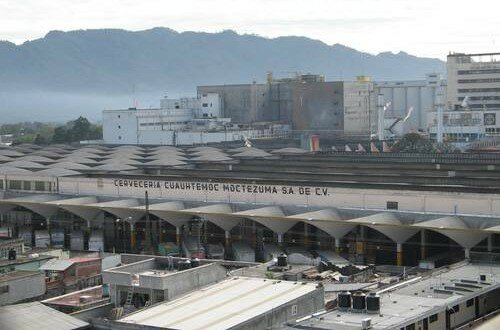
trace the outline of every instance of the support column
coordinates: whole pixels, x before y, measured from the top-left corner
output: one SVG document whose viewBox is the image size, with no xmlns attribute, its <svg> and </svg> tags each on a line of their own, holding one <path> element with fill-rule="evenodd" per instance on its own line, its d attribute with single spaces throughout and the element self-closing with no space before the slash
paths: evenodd
<svg viewBox="0 0 500 330">
<path fill-rule="evenodd" d="M 335 238 L 335 251 L 338 255 L 340 252 L 341 246 L 340 248 L 341 243 L 340 238 Z"/>
<path fill-rule="evenodd" d="M 308 228 L 308 224 L 306 223 L 304 223 L 304 247 L 307 249 L 309 246 L 309 241 Z"/>
<path fill-rule="evenodd" d="M 422 260 L 426 258 L 426 233 L 425 229 L 423 229 L 420 234 L 421 241 L 420 242 L 420 255 L 421 255 L 420 259 Z"/>
<path fill-rule="evenodd" d="M 356 252 L 357 258 L 358 258 L 362 259 L 359 261 L 364 262 L 365 260 L 365 243 L 366 231 L 366 227 L 362 226 L 360 226 L 360 232 L 356 240 Z"/>
<path fill-rule="evenodd" d="M 465 248 L 464 253 L 465 251 L 465 259 L 470 259 L 470 248 Z"/>
<path fill-rule="evenodd" d="M 130 242 L 131 250 L 134 251 L 135 251 L 136 245 L 136 237 L 135 224 L 130 222 Z"/>
<path fill-rule="evenodd" d="M 403 250 L 402 243 L 397 243 L 397 250 L 396 261 L 398 266 L 403 266 Z"/>
<path fill-rule="evenodd" d="M 50 217 L 47 217 L 46 220 L 46 226 L 49 237 L 49 245 L 52 246 L 52 237 L 51 232 L 52 234 L 50 219 Z"/>
<path fill-rule="evenodd" d="M 88 249 L 91 232 L 91 224 L 90 220 L 86 220 L 86 228 L 84 230 L 84 247 L 88 247 L 86 248 Z"/>
<path fill-rule="evenodd" d="M 491 233 L 487 238 L 487 250 L 488 252 L 492 252 L 493 248 L 493 236 Z"/>
<path fill-rule="evenodd" d="M 230 245 L 230 231 L 226 230 L 225 233 L 225 249 L 228 250 Z"/>
<path fill-rule="evenodd" d="M 281 233 L 277 233 L 278 246 L 282 247 L 283 245 L 283 234 Z"/>
<path fill-rule="evenodd" d="M 177 226 L 175 227 L 176 231 L 176 244 L 180 249 L 181 241 L 181 227 L 179 226 Z"/>
</svg>

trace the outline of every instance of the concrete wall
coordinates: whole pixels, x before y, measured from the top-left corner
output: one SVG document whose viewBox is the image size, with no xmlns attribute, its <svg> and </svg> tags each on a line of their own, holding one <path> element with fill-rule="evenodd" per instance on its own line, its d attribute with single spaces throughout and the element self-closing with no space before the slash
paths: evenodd
<svg viewBox="0 0 500 330">
<path fill-rule="evenodd" d="M 44 275 L 41 273 L 39 274 L 34 274 L 30 276 L 23 277 L 4 282 L 0 282 L 0 288 L 8 287 L 8 292 L 4 293 L 0 293 L 0 306 L 5 305 L 16 303 L 28 299 L 39 297 L 45 294 L 46 288 Z"/>
<path fill-rule="evenodd" d="M 324 291 L 322 287 L 310 293 L 305 295 L 298 299 L 289 302 L 264 313 L 235 327 L 231 328 L 233 330 L 250 330 L 271 329 L 280 326 L 285 323 L 293 321 L 297 319 L 314 313 L 324 309 Z"/>
<path fill-rule="evenodd" d="M 115 110 L 111 111 L 103 111 L 103 140 L 108 144 L 136 144 L 138 141 L 138 124 L 135 110 Z"/>
</svg>

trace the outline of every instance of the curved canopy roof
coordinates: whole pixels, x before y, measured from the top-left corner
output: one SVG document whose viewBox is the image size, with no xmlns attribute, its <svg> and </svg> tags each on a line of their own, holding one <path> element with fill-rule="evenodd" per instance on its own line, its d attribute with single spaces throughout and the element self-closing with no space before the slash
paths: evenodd
<svg viewBox="0 0 500 330">
<path fill-rule="evenodd" d="M 35 172 L 36 175 L 49 176 L 58 177 L 76 175 L 81 174 L 81 173 L 74 170 L 62 168 L 50 168 Z"/>
<path fill-rule="evenodd" d="M 51 168 L 60 168 L 74 170 L 82 170 L 91 169 L 91 167 L 83 164 L 72 162 L 68 162 L 62 161 L 64 162 L 57 162 L 53 164 L 50 164 L 46 167 Z"/>
<path fill-rule="evenodd" d="M 14 160 L 16 161 L 7 162 L 1 165 L 12 167 L 22 168 L 29 169 L 43 169 L 46 167 L 45 166 L 38 163 L 33 162 L 29 161 L 21 160 Z"/>
</svg>

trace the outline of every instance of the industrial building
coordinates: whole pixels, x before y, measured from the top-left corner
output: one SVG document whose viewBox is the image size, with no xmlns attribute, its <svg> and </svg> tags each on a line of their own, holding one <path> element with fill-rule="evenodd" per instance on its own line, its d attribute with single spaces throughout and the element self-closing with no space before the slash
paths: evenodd
<svg viewBox="0 0 500 330">
<path fill-rule="evenodd" d="M 499 157 L 494 154 L 473 154 L 311 153 L 295 148 L 276 149 L 199 147 L 191 148 L 120 146 L 116 147 L 92 146 L 77 149 L 67 146 L 41 148 L 30 145 L 0 149 L 4 159 L 1 165 L 3 193 L 0 203 L 5 225 L 12 228 L 14 233 L 42 231 L 63 233 L 65 245 L 69 247 L 73 237 L 84 241 L 81 246 L 92 247 L 95 237 L 100 237 L 100 249 L 107 251 L 139 251 L 155 249 L 162 242 L 171 242 L 185 252 L 189 242 L 196 253 L 206 253 L 211 245 L 225 245 L 226 257 L 249 256 L 257 260 L 266 260 L 265 244 L 273 244 L 282 249 L 299 246 L 306 250 L 334 250 L 346 259 L 361 263 L 415 265 L 431 257 L 441 256 L 441 262 L 468 257 L 472 251 L 497 251 L 500 210 L 498 175 Z M 30 222 L 9 216 L 11 211 L 31 213 Z"/>
<path fill-rule="evenodd" d="M 469 54 L 459 53 L 448 54 L 447 61 L 448 83 L 446 99 L 439 102 L 443 108 L 441 115 L 437 108 L 433 111 L 428 113 L 429 129 L 431 136 L 443 141 L 468 144 L 472 142 L 491 139 L 495 140 L 500 132 L 500 123 L 496 120 L 500 111 L 500 53 Z M 441 131 L 438 130 L 441 125 Z"/>
<path fill-rule="evenodd" d="M 198 94 L 213 93 L 220 95 L 221 101 L 221 110 L 223 117 L 227 117 L 238 123 L 249 123 L 267 121 L 275 121 L 290 124 L 294 131 L 305 131 L 311 133 L 321 133 L 324 137 L 332 136 L 353 135 L 368 138 L 371 132 L 370 122 L 376 122 L 375 101 L 375 96 L 372 83 L 365 77 L 361 77 L 356 81 L 341 81 L 325 82 L 322 76 L 308 74 L 304 75 L 298 74 L 292 78 L 274 79 L 269 73 L 267 83 L 263 84 L 256 83 L 232 85 L 198 86 L 197 90 Z"/>
<path fill-rule="evenodd" d="M 166 97 L 160 101 L 160 108 L 154 109 L 142 109 L 132 108 L 120 110 L 103 110 L 103 139 L 105 144 L 124 145 L 128 144 L 143 145 L 186 145 L 243 140 L 251 138 L 272 137 L 286 137 L 290 128 L 286 125 L 267 123 L 256 123 L 244 125 L 233 124 L 231 118 L 221 116 L 220 96 L 215 93 L 202 93 L 196 98 L 169 99 Z"/>
<path fill-rule="evenodd" d="M 40 271 L 28 271 L 18 270 L 16 271 L 12 271 L 0 274 L 0 306 L 23 302 L 37 299 L 43 297 L 46 291 L 45 277 Z"/>
<path fill-rule="evenodd" d="M 378 81 L 374 82 L 374 90 L 377 95 L 381 95 L 387 107 L 384 115 L 385 121 L 384 125 L 386 130 L 385 134 L 388 138 L 396 136 L 401 136 L 410 132 L 427 132 L 429 128 L 428 117 L 428 113 L 435 110 L 436 98 L 436 94 L 439 88 L 446 90 L 446 80 L 438 73 L 426 74 L 425 80 L 403 81 Z M 434 123 L 433 118 L 431 118 L 431 123 Z M 405 119 L 409 114 L 409 118 Z"/>
<path fill-rule="evenodd" d="M 333 311 L 314 314 L 289 323 L 280 329 L 302 329 L 306 330 L 337 329 L 345 330 L 366 329 L 426 329 L 430 330 L 447 329 L 455 329 L 490 313 L 495 313 L 500 307 L 500 266 L 488 264 L 461 263 L 420 276 L 417 276 L 393 285 L 373 291 L 367 294 L 360 291 L 351 293 L 346 291 L 339 293 L 337 301 L 339 306 Z"/>
</svg>

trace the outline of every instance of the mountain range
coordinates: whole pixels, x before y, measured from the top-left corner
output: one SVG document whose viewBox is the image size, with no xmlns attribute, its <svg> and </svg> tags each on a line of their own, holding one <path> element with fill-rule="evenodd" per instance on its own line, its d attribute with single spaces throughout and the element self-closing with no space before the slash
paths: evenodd
<svg viewBox="0 0 500 330">
<path fill-rule="evenodd" d="M 99 120 L 101 109 L 128 107 L 135 103 L 142 107 L 157 106 L 159 98 L 166 94 L 170 96 L 195 95 L 196 85 L 248 83 L 252 81 L 263 82 L 267 71 L 271 71 L 279 78 L 296 72 L 324 74 L 327 80 L 353 80 L 358 75 L 369 75 L 375 80 L 402 80 L 423 79 L 426 73 L 433 72 L 445 73 L 445 63 L 438 59 L 416 57 L 403 52 L 395 54 L 386 52 L 375 55 L 364 53 L 340 44 L 328 45 L 320 41 L 302 37 L 280 37 L 271 39 L 253 35 L 241 35 L 229 30 L 218 33 L 190 32 L 179 33 L 166 27 L 134 32 L 116 29 L 81 30 L 65 32 L 51 31 L 45 37 L 17 45 L 7 41 L 0 41 L 0 109 L 1 121 L 33 120 L 33 114 L 40 120 L 66 120 L 81 114 Z"/>
</svg>

